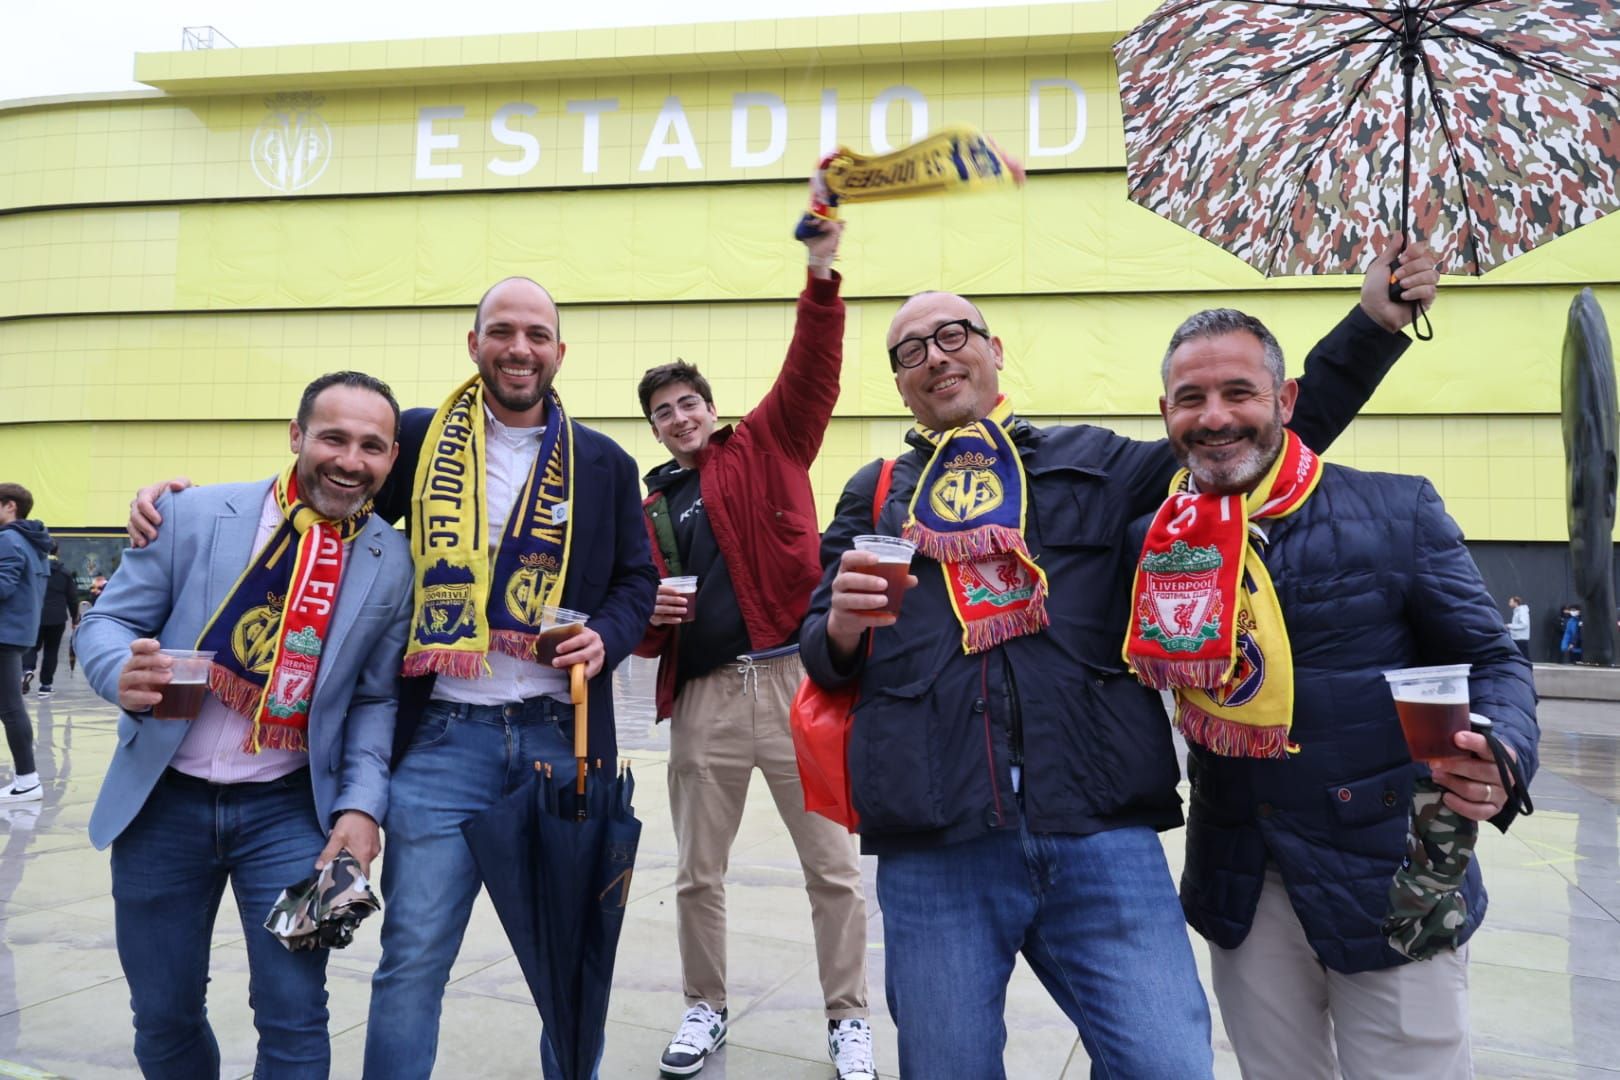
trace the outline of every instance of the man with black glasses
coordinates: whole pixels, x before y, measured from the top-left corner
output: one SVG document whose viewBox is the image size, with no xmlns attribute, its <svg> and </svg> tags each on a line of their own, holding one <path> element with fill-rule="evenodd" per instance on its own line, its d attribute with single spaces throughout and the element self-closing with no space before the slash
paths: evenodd
<svg viewBox="0 0 1620 1080">
<path fill-rule="evenodd" d="M 899 1031 L 901 1075 L 1003 1077 L 1005 987 L 1020 952 L 1074 1022 L 1099 1075 L 1122 1077 L 1210 1076 L 1210 1018 L 1157 831 L 1181 825 L 1176 756 L 1161 701 L 1127 673 L 1121 655 L 1131 582 L 1124 548 L 1128 523 L 1162 504 L 1177 463 L 1166 442 L 1140 443 L 1091 426 L 1038 428 L 1019 417 L 998 386 L 1004 351 L 979 309 L 964 297 L 936 292 L 910 297 L 895 316 L 886 338 L 898 392 L 916 419 L 874 527 L 873 504 L 881 464 L 865 466 L 847 485 L 821 545 L 824 575 L 800 634 L 803 663 L 810 676 L 827 689 L 859 684 L 847 756 L 864 852 L 877 855 L 889 1006 Z M 1310 354 L 1292 427 L 1309 446 L 1324 448 L 1344 429 L 1409 341 L 1399 330 L 1433 297 L 1437 275 L 1427 250 L 1416 244 L 1399 257 L 1387 250 L 1368 273 L 1359 304 Z M 887 600 L 874 555 L 850 550 L 855 535 L 902 535 L 918 546 L 900 615 L 876 616 Z M 1392 263 L 1404 292 L 1400 303 L 1387 298 Z M 1208 433 L 1235 444 L 1245 432 Z"/>
</svg>

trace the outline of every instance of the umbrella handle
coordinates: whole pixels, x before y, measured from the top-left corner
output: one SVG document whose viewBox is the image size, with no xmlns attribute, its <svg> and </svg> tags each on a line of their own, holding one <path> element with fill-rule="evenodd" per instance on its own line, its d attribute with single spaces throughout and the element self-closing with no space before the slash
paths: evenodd
<svg viewBox="0 0 1620 1080">
<path fill-rule="evenodd" d="M 570 698 L 574 705 L 574 754 L 577 760 L 576 793 L 579 797 L 579 818 L 584 816 L 584 795 L 586 780 L 588 745 L 588 685 L 584 663 L 570 666 Z"/>
</svg>

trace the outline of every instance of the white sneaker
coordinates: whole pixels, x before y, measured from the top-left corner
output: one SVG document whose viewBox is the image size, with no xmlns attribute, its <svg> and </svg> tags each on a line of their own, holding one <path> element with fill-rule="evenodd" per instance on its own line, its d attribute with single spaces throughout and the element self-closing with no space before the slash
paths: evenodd
<svg viewBox="0 0 1620 1080">
<path fill-rule="evenodd" d="M 828 1022 L 828 1053 L 836 1068 L 838 1080 L 876 1080 L 877 1075 L 872 1050 L 871 1030 L 867 1021 L 858 1017 Z"/>
<path fill-rule="evenodd" d="M 37 802 L 42 800 L 42 785 L 37 783 L 31 787 L 20 791 L 15 786 L 4 792 L 0 792 L 0 805 L 5 805 L 29 802 Z"/>
<path fill-rule="evenodd" d="M 668 1077 L 685 1077 L 693 1075 L 702 1069 L 708 1056 L 721 1047 L 725 1041 L 727 1032 L 727 1009 L 716 1012 L 705 1002 L 698 1002 L 686 1011 L 679 1029 L 661 1057 L 660 1066 L 661 1075 Z"/>
</svg>

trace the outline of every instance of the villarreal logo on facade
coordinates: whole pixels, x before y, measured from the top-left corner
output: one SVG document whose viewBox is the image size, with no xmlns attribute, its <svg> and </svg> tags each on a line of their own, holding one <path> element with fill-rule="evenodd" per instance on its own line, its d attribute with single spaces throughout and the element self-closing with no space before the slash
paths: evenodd
<svg viewBox="0 0 1620 1080">
<path fill-rule="evenodd" d="M 1191 547 L 1183 540 L 1175 540 L 1169 550 L 1144 557 L 1141 564 L 1143 583 L 1136 613 L 1142 640 L 1158 643 L 1166 652 L 1197 652 L 1205 642 L 1219 637 L 1222 600 L 1217 578 L 1223 561 L 1217 547 Z"/>
<path fill-rule="evenodd" d="M 1001 506 L 1004 499 L 1003 483 L 993 470 L 997 457 L 969 451 L 944 463 L 943 471 L 929 492 L 929 507 L 942 520 L 955 524 L 966 523 Z"/>
<path fill-rule="evenodd" d="M 283 606 L 286 597 L 273 593 L 266 593 L 266 603 L 251 608 L 244 612 L 232 630 L 230 641 L 235 659 L 244 671 L 267 675 L 271 670 L 276 650 Z"/>
<path fill-rule="evenodd" d="M 520 556 L 519 566 L 509 577 L 505 593 L 505 606 L 512 618 L 523 625 L 538 629 L 542 622 L 542 607 L 560 568 L 558 560 L 551 555 L 530 553 Z"/>
</svg>

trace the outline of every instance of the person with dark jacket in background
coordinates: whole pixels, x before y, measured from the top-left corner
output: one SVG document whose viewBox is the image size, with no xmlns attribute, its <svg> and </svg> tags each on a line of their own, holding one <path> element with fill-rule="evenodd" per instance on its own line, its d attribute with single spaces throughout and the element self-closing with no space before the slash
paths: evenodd
<svg viewBox="0 0 1620 1080">
<path fill-rule="evenodd" d="M 800 634 L 802 657 L 809 677 L 828 689 L 858 685 L 847 760 L 863 850 L 877 856 L 889 1009 L 897 1025 L 904 1077 L 1004 1077 L 1005 988 L 1020 953 L 1075 1025 L 1099 1076 L 1192 1078 L 1213 1073 L 1209 1014 L 1158 831 L 1181 824 L 1176 754 L 1160 698 L 1126 673 L 1119 653 L 1130 589 L 1126 527 L 1161 503 L 1177 462 L 1165 442 L 1137 442 L 1088 425 L 1037 427 L 1019 418 L 998 388 L 1003 351 L 977 307 L 958 295 L 925 292 L 903 303 L 886 336 L 898 391 L 918 422 L 892 469 L 890 494 L 872 518 L 881 462 L 866 465 L 846 486 L 822 545 L 824 575 Z M 1305 443 L 1323 448 L 1342 431 L 1410 341 L 1400 332 L 1439 280 L 1425 247 L 1413 244 L 1398 259 L 1393 245 L 1373 264 L 1362 286 L 1361 301 L 1311 353 L 1294 424 Z M 857 534 L 904 532 L 920 544 L 899 616 L 872 617 L 886 602 L 887 579 L 872 573 L 877 557 L 850 548 Z M 1388 299 L 1393 264 L 1406 302 Z"/>
<path fill-rule="evenodd" d="M 719 430 L 710 385 L 694 366 L 677 361 L 648 370 L 638 388 L 644 415 L 673 459 L 648 474 L 644 513 L 655 560 L 664 576 L 697 576 L 695 595 L 661 585 L 656 609 L 638 654 L 659 657 L 657 717 L 670 719 L 669 797 L 677 842 L 676 914 L 686 1011 L 659 1064 L 665 1076 L 690 1077 L 724 1041 L 728 1022 L 725 875 L 754 768 L 761 770 L 797 851 L 809 897 L 827 1028 L 827 1046 L 840 1080 L 873 1080 L 866 973 L 866 909 L 858 853 L 845 828 L 806 809 L 789 726 L 789 707 L 804 674 L 798 655 L 797 630 L 819 576 L 817 518 L 809 475 L 838 399 L 844 323 L 839 276 L 831 269 L 843 224 L 828 221 L 808 242 L 809 278 L 798 302 L 794 336 L 778 377 L 762 401 L 736 425 Z"/>
<path fill-rule="evenodd" d="M 38 693 L 41 697 L 52 695 L 54 676 L 57 668 L 60 646 L 67 624 L 77 627 L 79 596 L 73 576 L 59 558 L 59 544 L 53 539 L 50 550 L 49 571 L 40 618 L 39 636 L 34 647 L 29 649 L 23 660 L 24 669 L 22 687 L 24 695 L 28 691 L 38 663 L 43 661 L 38 670 L 40 678 Z"/>
<path fill-rule="evenodd" d="M 49 572 L 45 560 L 53 541 L 42 522 L 29 519 L 34 501 L 30 491 L 17 483 L 0 483 L 0 716 L 13 762 L 13 781 L 8 789 L 0 790 L 0 804 L 40 801 L 43 791 L 35 768 L 33 728 L 22 697 L 22 657 L 38 639 L 40 614 Z"/>
<path fill-rule="evenodd" d="M 1468 699 L 1519 765 L 1515 786 L 1535 774 L 1538 734 L 1530 666 L 1511 639 L 1458 530 L 1428 480 L 1325 465 L 1287 429 L 1299 387 L 1285 377 L 1282 351 L 1263 323 L 1235 310 L 1217 309 L 1190 317 L 1173 335 L 1163 363 L 1162 411 L 1172 448 L 1182 463 L 1156 516 L 1134 529 L 1140 554 L 1125 657 L 1145 683 L 1175 692 L 1177 724 L 1188 743 L 1191 798 L 1180 899 L 1188 922 L 1209 941 L 1212 979 L 1223 1020 L 1246 1080 L 1356 1080 L 1398 1076 L 1461 1080 L 1472 1075 L 1468 1037 L 1467 942 L 1484 916 L 1487 901 L 1476 856 L 1459 884 L 1460 908 L 1423 931 L 1444 936 L 1419 952 L 1391 935 L 1392 881 L 1403 867 L 1416 796 L 1455 815 L 1425 827 L 1425 844 L 1443 845 L 1485 820 L 1505 830 L 1518 809 L 1517 792 L 1506 790 L 1484 734 L 1457 732 L 1454 756 L 1414 764 L 1384 671 L 1469 664 Z"/>
</svg>

